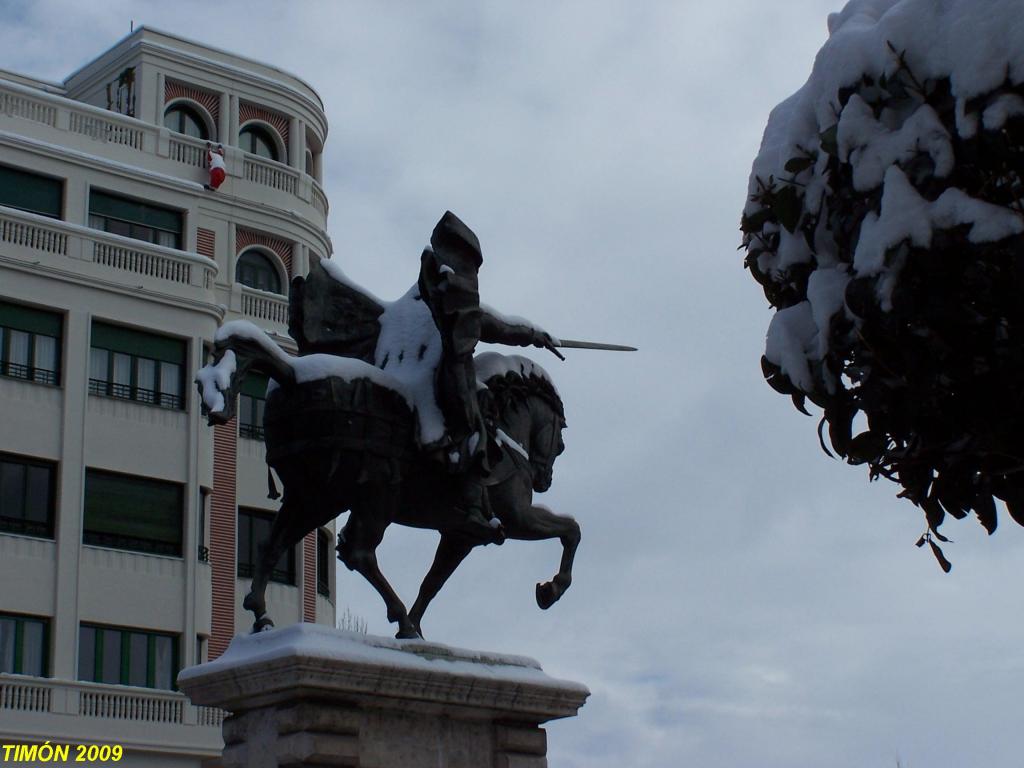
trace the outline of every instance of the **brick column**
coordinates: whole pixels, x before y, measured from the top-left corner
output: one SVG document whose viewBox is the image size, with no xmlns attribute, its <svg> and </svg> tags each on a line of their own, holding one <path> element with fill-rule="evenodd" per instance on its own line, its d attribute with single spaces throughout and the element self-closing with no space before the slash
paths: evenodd
<svg viewBox="0 0 1024 768">
<path fill-rule="evenodd" d="M 305 536 L 302 543 L 303 564 L 302 595 L 302 622 L 316 623 L 316 539 L 317 531 L 315 530 Z"/>
<path fill-rule="evenodd" d="M 210 510 L 210 557 L 212 573 L 212 611 L 211 634 L 208 649 L 208 660 L 216 659 L 225 651 L 235 633 L 236 536 L 237 512 L 236 489 L 237 434 L 237 421 L 233 420 L 227 424 L 214 426 L 214 476 Z"/>
</svg>

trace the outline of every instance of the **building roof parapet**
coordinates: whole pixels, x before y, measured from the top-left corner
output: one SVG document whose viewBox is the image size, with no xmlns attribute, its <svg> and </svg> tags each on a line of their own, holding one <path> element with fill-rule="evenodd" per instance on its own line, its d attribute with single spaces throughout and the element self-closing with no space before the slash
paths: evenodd
<svg viewBox="0 0 1024 768">
<path fill-rule="evenodd" d="M 0 68 L 0 80 L 4 80 L 21 84 L 36 90 L 57 95 L 65 95 L 66 91 L 62 83 L 37 78 L 27 75 L 2 68 Z"/>
<path fill-rule="evenodd" d="M 294 99 L 304 106 L 316 120 L 322 136 L 327 137 L 327 123 L 322 100 L 316 90 L 301 78 L 277 67 L 256 60 L 150 27 L 141 26 L 102 53 L 73 72 L 64 81 L 63 86 L 70 91 L 99 72 L 105 71 L 109 64 L 136 48 L 145 53 L 150 53 L 195 66 L 199 71 L 219 73 L 225 77 L 261 90 L 271 91 L 284 98 Z"/>
</svg>

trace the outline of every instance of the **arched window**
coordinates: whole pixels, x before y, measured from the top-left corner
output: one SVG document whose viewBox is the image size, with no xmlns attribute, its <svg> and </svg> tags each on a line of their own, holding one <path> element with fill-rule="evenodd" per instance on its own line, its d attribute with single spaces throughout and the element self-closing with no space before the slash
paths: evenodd
<svg viewBox="0 0 1024 768">
<path fill-rule="evenodd" d="M 170 130 L 204 140 L 209 140 L 210 136 L 206 123 L 196 110 L 183 104 L 178 104 L 167 109 L 164 116 L 164 126 Z"/>
<path fill-rule="evenodd" d="M 239 145 L 242 150 L 266 158 L 277 161 L 279 159 L 277 147 L 273 139 L 267 130 L 257 126 L 246 126 L 239 133 Z"/>
<path fill-rule="evenodd" d="M 265 255 L 255 250 L 250 250 L 243 253 L 238 259 L 236 269 L 236 281 L 244 285 L 264 291 L 281 294 L 281 283 L 279 274 L 273 262 Z"/>
</svg>

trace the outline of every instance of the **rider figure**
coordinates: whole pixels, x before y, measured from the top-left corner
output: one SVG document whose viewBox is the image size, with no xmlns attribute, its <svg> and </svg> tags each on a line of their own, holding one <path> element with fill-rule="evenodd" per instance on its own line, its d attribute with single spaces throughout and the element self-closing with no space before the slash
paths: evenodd
<svg viewBox="0 0 1024 768">
<path fill-rule="evenodd" d="M 437 224 L 431 236 L 431 246 L 422 253 L 419 280 L 420 296 L 428 306 L 442 340 L 442 357 L 435 376 L 436 399 L 445 419 L 448 446 L 446 466 L 454 475 L 459 488 L 460 508 L 475 522 L 485 521 L 496 530 L 495 539 L 503 540 L 500 525 L 490 509 L 484 484 L 493 462 L 500 458 L 500 450 L 493 441 L 493 429 L 488 429 L 481 411 L 477 391 L 478 387 L 473 357 L 476 345 L 480 340 L 510 345 L 545 347 L 555 352 L 555 342 L 548 334 L 527 324 L 513 324 L 480 309 L 477 272 L 483 262 L 478 237 L 460 220 L 448 211 Z"/>
</svg>

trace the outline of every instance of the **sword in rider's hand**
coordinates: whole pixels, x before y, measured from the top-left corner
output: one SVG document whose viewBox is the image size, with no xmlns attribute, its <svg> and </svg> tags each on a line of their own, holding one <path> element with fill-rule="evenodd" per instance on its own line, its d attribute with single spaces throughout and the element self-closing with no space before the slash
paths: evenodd
<svg viewBox="0 0 1024 768">
<path fill-rule="evenodd" d="M 620 351 L 624 352 L 633 351 L 638 351 L 636 347 L 621 345 L 565 339 L 553 339 L 553 345 L 546 347 L 552 352 L 561 359 L 564 360 L 564 356 L 558 351 L 558 348 L 588 349 L 610 351 Z"/>
</svg>

